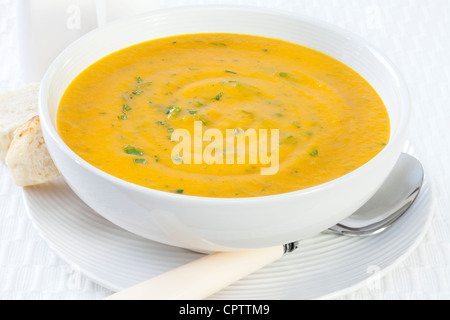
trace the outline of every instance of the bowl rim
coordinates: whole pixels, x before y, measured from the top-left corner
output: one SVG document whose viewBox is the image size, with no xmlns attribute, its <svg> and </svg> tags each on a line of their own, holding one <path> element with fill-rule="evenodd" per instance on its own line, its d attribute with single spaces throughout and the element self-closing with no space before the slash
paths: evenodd
<svg viewBox="0 0 450 320">
<path fill-rule="evenodd" d="M 370 167 L 376 161 L 392 150 L 394 143 L 405 135 L 410 121 L 411 113 L 411 103 L 409 91 L 404 78 L 399 70 L 389 58 L 362 37 L 334 24 L 309 16 L 280 9 L 242 5 L 186 5 L 154 10 L 118 19 L 103 26 L 95 29 L 82 36 L 67 47 L 60 53 L 48 68 L 41 83 L 39 95 L 39 114 L 44 132 L 51 138 L 62 151 L 79 165 L 93 174 L 112 183 L 117 184 L 132 191 L 160 197 L 170 200 L 194 202 L 200 201 L 221 204 L 242 204 L 248 202 L 271 201 L 277 198 L 280 200 L 316 192 L 333 186 L 349 179 Z M 81 42 L 118 25 L 127 23 L 136 19 L 149 16 L 165 15 L 181 11 L 201 11 L 204 10 L 224 10 L 245 12 L 269 15 L 279 18 L 283 17 L 299 21 L 325 29 L 339 37 L 355 42 L 364 47 L 380 61 L 387 69 L 396 83 L 400 94 L 401 115 L 399 125 L 397 130 L 388 143 L 378 154 L 363 165 L 352 171 L 342 176 L 327 182 L 309 188 L 271 195 L 250 197 L 232 198 L 198 196 L 173 193 L 142 186 L 116 177 L 92 165 L 71 150 L 58 134 L 50 119 L 48 108 L 48 93 L 53 76 L 57 69 L 68 53 Z"/>
</svg>

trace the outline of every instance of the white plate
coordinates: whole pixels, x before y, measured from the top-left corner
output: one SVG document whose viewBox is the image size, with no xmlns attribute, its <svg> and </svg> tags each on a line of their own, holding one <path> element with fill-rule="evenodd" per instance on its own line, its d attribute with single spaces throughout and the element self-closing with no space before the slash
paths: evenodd
<svg viewBox="0 0 450 320">
<path fill-rule="evenodd" d="M 384 233 L 370 238 L 353 238 L 326 234 L 322 234 L 301 242 L 299 250 L 282 258 L 214 295 L 211 299 L 251 300 L 256 299 L 322 299 L 337 298 L 369 285 L 380 277 L 404 260 L 419 244 L 428 228 L 434 211 L 432 190 L 429 178 L 425 175 L 424 186 L 417 200 L 406 214 Z M 61 178 L 49 183 L 24 189 L 24 196 L 30 218 L 40 234 L 60 257 L 79 270 L 90 279 L 113 291 L 118 291 L 200 257 L 202 254 L 149 241 L 123 230 L 101 217 L 88 207 L 76 196 Z"/>
</svg>

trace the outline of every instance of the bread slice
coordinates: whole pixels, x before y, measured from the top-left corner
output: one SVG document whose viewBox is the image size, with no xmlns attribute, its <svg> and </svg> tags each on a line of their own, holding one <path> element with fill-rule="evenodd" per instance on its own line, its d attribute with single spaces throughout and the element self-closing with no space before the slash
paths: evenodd
<svg viewBox="0 0 450 320">
<path fill-rule="evenodd" d="M 39 83 L 33 83 L 12 91 L 10 91 L 0 94 L 0 161 L 4 161 L 10 144 L 13 138 L 14 131 L 32 117 L 38 114 Z"/>
<path fill-rule="evenodd" d="M 39 116 L 35 116 L 15 130 L 14 136 L 6 156 L 6 163 L 10 170 L 13 181 L 16 185 L 23 187 L 44 183 L 60 175 L 58 170 L 54 164 L 48 152 L 42 133 Z"/>
</svg>

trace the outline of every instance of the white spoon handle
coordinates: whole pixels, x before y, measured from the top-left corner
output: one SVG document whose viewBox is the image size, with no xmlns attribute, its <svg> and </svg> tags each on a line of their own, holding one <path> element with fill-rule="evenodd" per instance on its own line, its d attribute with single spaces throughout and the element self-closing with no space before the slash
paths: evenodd
<svg viewBox="0 0 450 320">
<path fill-rule="evenodd" d="M 139 284 L 130 288 L 107 297 L 105 300 L 197 300 L 204 299 L 242 278 L 277 260 L 284 254 L 285 250 L 284 246 L 278 246 L 270 248 L 256 249 L 234 252 L 221 252 L 210 254 Z"/>
</svg>

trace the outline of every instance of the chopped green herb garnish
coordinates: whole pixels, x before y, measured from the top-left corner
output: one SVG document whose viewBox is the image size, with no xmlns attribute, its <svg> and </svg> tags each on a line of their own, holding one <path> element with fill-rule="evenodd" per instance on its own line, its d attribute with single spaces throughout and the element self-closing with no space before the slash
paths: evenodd
<svg viewBox="0 0 450 320">
<path fill-rule="evenodd" d="M 279 117 L 283 117 L 283 114 L 279 113 L 276 113 L 276 116 Z"/>
<path fill-rule="evenodd" d="M 213 98 L 218 101 L 222 98 L 223 94 L 223 92 L 221 92 L 216 96 Z"/>
<path fill-rule="evenodd" d="M 175 132 L 174 131 L 174 129 L 172 128 L 168 128 L 167 131 L 171 133 Z"/>
<path fill-rule="evenodd" d="M 175 107 L 173 110 L 173 112 L 179 113 L 181 110 L 179 107 Z"/>
<path fill-rule="evenodd" d="M 163 126 L 165 126 L 169 124 L 166 122 L 158 121 L 155 123 Z"/>
<path fill-rule="evenodd" d="M 236 87 L 238 87 L 242 86 L 242 82 L 236 81 L 227 81 L 230 83 L 234 83 Z"/>
<path fill-rule="evenodd" d="M 297 139 L 293 136 L 289 136 L 285 138 L 284 138 L 282 142 L 282 144 L 291 144 L 289 145 L 295 144 L 297 143 Z"/>
<path fill-rule="evenodd" d="M 301 126 L 298 122 L 294 121 L 293 120 L 292 125 L 293 125 L 297 128 L 301 128 Z"/>
<path fill-rule="evenodd" d="M 234 134 L 235 136 L 240 134 L 244 132 L 244 130 L 240 128 L 236 128 L 234 131 Z"/>
<path fill-rule="evenodd" d="M 158 162 L 160 161 L 160 157 L 157 155 L 153 156 L 155 157 L 155 161 Z"/>
<path fill-rule="evenodd" d="M 125 103 L 123 106 L 122 111 L 123 109 L 123 112 L 129 111 L 133 109 L 130 107 Z"/>
<path fill-rule="evenodd" d="M 128 120 L 127 115 L 123 114 L 125 115 L 122 115 L 118 116 L 118 119 L 121 120 L 127 120 L 127 118 Z"/>
<path fill-rule="evenodd" d="M 278 74 L 282 77 L 288 77 L 288 74 L 285 72 L 281 72 Z"/>
<path fill-rule="evenodd" d="M 181 194 L 185 191 L 182 189 L 178 189 L 177 188 L 176 193 Z"/>
<path fill-rule="evenodd" d="M 176 156 L 172 157 L 173 160 L 178 163 L 182 163 L 183 161 L 183 159 L 178 156 Z"/>
<path fill-rule="evenodd" d="M 138 77 L 137 79 L 137 83 L 140 84 L 142 83 L 142 81 L 141 77 Z"/>
<path fill-rule="evenodd" d="M 134 159 L 133 162 L 140 164 L 146 164 L 147 162 L 147 160 L 143 159 Z"/>
<path fill-rule="evenodd" d="M 178 114 L 181 110 L 181 108 L 172 106 L 168 109 L 167 109 L 165 113 L 170 116 Z"/>
<path fill-rule="evenodd" d="M 225 72 L 232 74 L 238 74 L 236 72 L 229 70 L 225 70 Z"/>
<path fill-rule="evenodd" d="M 139 95 L 144 92 L 142 91 L 136 91 L 138 90 L 132 92 L 133 95 Z"/>
<path fill-rule="evenodd" d="M 142 149 L 140 148 L 129 145 L 125 147 L 124 150 L 127 154 L 133 155 L 137 155 L 140 156 L 144 155 L 144 153 Z"/>
<path fill-rule="evenodd" d="M 202 122 L 203 125 L 206 125 L 209 121 L 205 116 L 201 115 L 196 115 L 195 119 Z"/>
<path fill-rule="evenodd" d="M 205 105 L 201 102 L 199 101 L 198 100 L 196 104 L 198 107 L 201 107 Z"/>
<path fill-rule="evenodd" d="M 190 111 L 188 112 L 192 115 L 196 115 L 197 113 L 197 111 Z"/>
<path fill-rule="evenodd" d="M 319 155 L 319 152 L 317 148 L 314 148 L 310 153 L 309 155 L 313 157 L 315 157 Z"/>
</svg>

